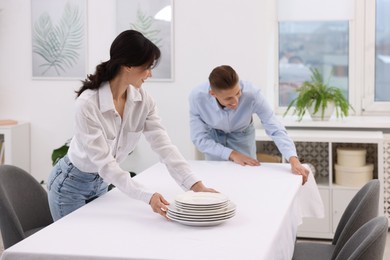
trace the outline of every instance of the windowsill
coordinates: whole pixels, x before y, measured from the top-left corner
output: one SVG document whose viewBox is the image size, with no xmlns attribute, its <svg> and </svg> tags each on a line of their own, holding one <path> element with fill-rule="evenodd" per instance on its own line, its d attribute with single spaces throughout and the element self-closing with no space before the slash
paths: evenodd
<svg viewBox="0 0 390 260">
<path fill-rule="evenodd" d="M 349 116 L 345 118 L 337 118 L 334 116 L 328 121 L 314 121 L 308 116 L 304 116 L 301 121 L 297 121 L 298 116 L 285 116 L 277 115 L 277 117 L 286 128 L 342 128 L 365 129 L 386 129 L 390 130 L 390 116 Z"/>
</svg>

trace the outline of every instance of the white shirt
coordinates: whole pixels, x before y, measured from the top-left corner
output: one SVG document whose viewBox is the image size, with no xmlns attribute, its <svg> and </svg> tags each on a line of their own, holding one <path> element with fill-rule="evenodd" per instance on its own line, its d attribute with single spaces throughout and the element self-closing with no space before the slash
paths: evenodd
<svg viewBox="0 0 390 260">
<path fill-rule="evenodd" d="M 75 124 L 74 135 L 71 141 L 68 155 L 71 162 L 80 170 L 86 172 L 97 172 L 107 183 L 111 183 L 131 197 L 149 203 L 154 192 L 147 191 L 131 178 L 129 172 L 122 170 L 119 165 L 134 149 L 143 133 L 154 151 L 160 156 L 160 160 L 165 164 L 170 174 L 184 190 L 189 190 L 193 184 L 200 180 L 194 176 L 189 165 L 176 147 L 172 143 L 161 123 L 156 111 L 155 101 L 143 90 L 129 86 L 127 90 L 127 98 L 122 120 L 115 108 L 109 83 L 105 82 L 98 90 L 85 90 L 76 100 Z"/>
</svg>

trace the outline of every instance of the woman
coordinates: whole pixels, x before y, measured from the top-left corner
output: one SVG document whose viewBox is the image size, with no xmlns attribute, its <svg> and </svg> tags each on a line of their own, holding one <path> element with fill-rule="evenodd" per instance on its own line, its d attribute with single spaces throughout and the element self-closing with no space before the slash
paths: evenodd
<svg viewBox="0 0 390 260">
<path fill-rule="evenodd" d="M 148 191 L 135 182 L 127 171 L 122 170 L 119 165 L 135 147 L 143 133 L 154 151 L 157 152 L 173 178 L 184 190 L 203 191 L 215 191 L 204 186 L 202 182 L 194 176 L 188 164 L 178 150 L 172 143 L 163 127 L 157 114 L 154 100 L 141 87 L 144 81 L 152 76 L 151 71 L 160 58 L 160 50 L 149 40 L 140 33 L 133 30 L 128 30 L 121 33 L 113 42 L 110 49 L 110 59 L 97 66 L 95 74 L 89 75 L 77 92 L 74 135 L 71 141 L 68 154 L 55 165 L 48 180 L 48 196 L 50 208 L 53 219 L 57 220 L 103 194 L 107 191 L 107 183 L 112 183 L 123 192 L 132 198 L 144 201 L 149 204 L 155 212 L 165 217 L 168 203 L 160 193 Z"/>
</svg>

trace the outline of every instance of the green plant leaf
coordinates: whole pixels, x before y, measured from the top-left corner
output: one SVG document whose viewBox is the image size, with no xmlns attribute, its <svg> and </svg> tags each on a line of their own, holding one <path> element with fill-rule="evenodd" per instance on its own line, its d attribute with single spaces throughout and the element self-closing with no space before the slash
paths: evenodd
<svg viewBox="0 0 390 260">
<path fill-rule="evenodd" d="M 310 81 L 303 82 L 301 86 L 297 90 L 298 96 L 289 103 L 285 112 L 283 116 L 286 116 L 289 111 L 294 107 L 293 115 L 298 115 L 298 121 L 301 121 L 306 112 L 307 107 L 312 105 L 314 102 L 314 113 L 321 111 L 322 118 L 324 118 L 324 114 L 329 102 L 332 101 L 335 103 L 336 115 L 337 117 L 341 117 L 348 116 L 350 107 L 353 111 L 353 107 L 349 103 L 343 94 L 340 88 L 335 87 L 328 84 L 330 77 L 327 82 L 324 82 L 324 78 L 317 68 L 311 68 L 311 77 Z"/>
<path fill-rule="evenodd" d="M 52 164 L 53 166 L 62 158 L 67 154 L 69 147 L 68 143 L 65 143 L 64 145 L 58 148 L 53 150 L 51 158 L 52 160 Z"/>
</svg>

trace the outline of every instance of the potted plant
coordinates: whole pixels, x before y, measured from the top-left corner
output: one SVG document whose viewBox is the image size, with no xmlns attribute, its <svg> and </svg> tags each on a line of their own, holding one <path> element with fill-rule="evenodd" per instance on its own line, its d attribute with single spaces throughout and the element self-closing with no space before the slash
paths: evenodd
<svg viewBox="0 0 390 260">
<path fill-rule="evenodd" d="M 71 139 L 68 139 L 65 144 L 58 148 L 53 150 L 51 156 L 52 162 L 53 167 L 59 160 L 67 154 L 69 147 L 69 146 Z"/>
<path fill-rule="evenodd" d="M 337 118 L 348 116 L 349 112 L 349 107 L 353 109 L 344 96 L 341 89 L 333 86 L 330 86 L 328 82 L 324 82 L 323 77 L 317 68 L 311 68 L 311 79 L 308 81 L 304 81 L 302 85 L 296 90 L 299 95 L 290 102 L 284 115 L 284 117 L 293 106 L 294 108 L 293 115 L 298 115 L 298 121 L 301 121 L 306 112 L 308 110 L 313 120 L 329 120 L 335 108 Z"/>
</svg>

